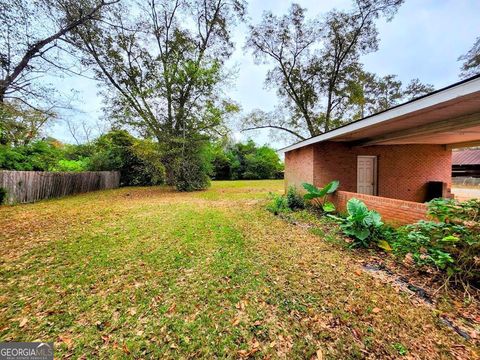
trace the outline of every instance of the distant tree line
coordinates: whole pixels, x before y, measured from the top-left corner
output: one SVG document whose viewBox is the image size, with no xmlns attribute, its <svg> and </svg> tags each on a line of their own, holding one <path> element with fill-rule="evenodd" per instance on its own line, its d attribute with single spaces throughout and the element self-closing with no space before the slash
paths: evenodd
<svg viewBox="0 0 480 360">
<path fill-rule="evenodd" d="M 124 130 L 114 130 L 86 144 L 76 145 L 64 144 L 52 138 L 38 139 L 18 146 L 0 145 L 0 169 L 11 170 L 36 171 L 71 171 L 75 172 L 86 171 L 101 171 L 118 170 L 121 174 L 120 184 L 124 186 L 129 185 L 155 185 L 165 183 L 165 170 L 160 158 L 156 144 L 149 140 L 135 138 Z"/>
<path fill-rule="evenodd" d="M 138 186 L 157 185 L 166 183 L 166 172 L 158 146 L 154 141 L 136 138 L 124 130 L 113 130 L 101 136 L 89 143 L 77 145 L 64 144 L 52 138 L 39 139 L 13 146 L 6 144 L 0 144 L 0 169 L 11 170 L 38 171 L 98 171 L 119 170 L 121 175 L 120 182 L 121 186 Z M 239 143 L 223 146 L 216 143 L 209 143 L 203 148 L 198 156 L 202 157 L 202 163 L 208 176 L 214 179 L 272 179 L 282 177 L 283 165 L 275 151 L 267 146 L 257 147 L 253 141 L 249 141 L 245 144 Z"/>
</svg>

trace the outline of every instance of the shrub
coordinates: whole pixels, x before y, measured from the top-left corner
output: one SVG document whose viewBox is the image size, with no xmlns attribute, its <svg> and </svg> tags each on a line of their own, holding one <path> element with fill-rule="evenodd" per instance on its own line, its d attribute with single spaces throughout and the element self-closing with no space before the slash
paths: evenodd
<svg viewBox="0 0 480 360">
<path fill-rule="evenodd" d="M 178 191 L 191 191 L 204 190 L 210 186 L 210 178 L 209 176 L 212 171 L 212 166 L 208 159 L 208 153 L 206 143 L 201 139 L 189 139 L 184 149 L 179 148 L 174 150 L 178 152 L 178 156 L 172 161 L 173 169 L 172 185 L 176 187 Z"/>
<path fill-rule="evenodd" d="M 286 197 L 287 199 L 287 205 L 291 210 L 295 210 L 302 209 L 305 207 L 305 203 L 303 198 L 296 188 L 292 186 L 291 185 L 288 189 Z"/>
<path fill-rule="evenodd" d="M 449 227 L 445 226 L 447 224 L 431 221 L 420 221 L 415 224 L 405 226 L 399 232 L 398 238 L 393 244 L 394 253 L 404 256 L 411 254 L 416 263 L 420 265 L 434 265 L 442 269 L 444 269 L 455 261 L 450 254 L 442 250 L 445 244 L 440 245 L 440 243 L 455 242 L 457 238 L 449 235 L 450 231 Z"/>
<path fill-rule="evenodd" d="M 131 185 L 159 185 L 165 183 L 165 168 L 161 161 L 160 153 L 157 144 L 149 140 L 140 140 L 136 139 L 131 149 L 134 158 L 139 159 L 138 164 L 133 167 L 134 172 L 131 174 L 130 181 Z"/>
<path fill-rule="evenodd" d="M 283 165 L 276 151 L 268 146 L 257 147 L 253 140 L 249 140 L 248 142 L 225 145 L 219 144 L 210 144 L 211 160 L 213 167 L 212 177 L 218 180 L 257 179 L 270 179 L 283 178 Z"/>
<path fill-rule="evenodd" d="M 161 156 L 156 144 L 145 140 L 138 140 L 127 132 L 122 130 L 115 130 L 101 136 L 92 144 L 93 152 L 89 160 L 89 169 L 93 171 L 107 171 L 116 170 L 120 171 L 120 182 L 121 186 L 136 186 L 157 185 L 163 183 L 164 179 L 164 168 L 160 161 Z"/>
<path fill-rule="evenodd" d="M 206 167 L 206 163 L 201 160 L 193 153 L 183 157 L 182 163 L 174 170 L 174 176 L 173 185 L 180 191 L 194 191 L 206 189 L 210 184 L 210 179 L 208 175 L 208 170 Z"/>
<path fill-rule="evenodd" d="M 355 198 L 351 198 L 347 204 L 347 209 L 348 215 L 345 219 L 336 217 L 333 217 L 341 222 L 340 226 L 344 233 L 353 239 L 351 246 L 356 247 L 360 246 L 367 247 L 374 242 L 384 249 L 389 250 L 389 245 L 384 238 L 384 226 L 379 213 L 373 210 L 368 210 L 367 206 L 361 201 Z"/>
<path fill-rule="evenodd" d="M 58 163 L 51 171 L 77 172 L 88 171 L 89 167 L 89 159 L 87 158 L 81 158 L 83 159 L 75 160 L 69 160 L 63 159 L 58 161 Z"/>
<path fill-rule="evenodd" d="M 480 214 L 480 199 L 472 199 L 464 202 L 460 202 L 454 199 L 447 199 L 439 198 L 431 200 L 428 204 L 428 214 L 432 217 L 442 222 L 451 222 L 474 221 L 478 221 Z"/>
<path fill-rule="evenodd" d="M 304 199 L 309 201 L 315 200 L 319 204 L 323 211 L 327 213 L 335 211 L 335 207 L 333 203 L 327 201 L 328 195 L 335 192 L 339 185 L 339 181 L 335 180 L 326 185 L 320 189 L 313 185 L 308 183 L 303 183 L 302 185 L 308 193 L 304 195 Z"/>
<path fill-rule="evenodd" d="M 399 236 L 393 244 L 394 252 L 401 256 L 411 255 L 416 264 L 423 266 L 433 266 L 445 271 L 447 278 L 455 281 L 472 283 L 477 286 L 480 282 L 480 225 L 478 221 L 480 206 L 480 200 L 471 200 L 461 203 L 452 199 L 435 199 L 428 203 L 428 212 L 436 221 L 420 221 L 414 224 L 405 226 L 399 230 Z"/>
<path fill-rule="evenodd" d="M 61 157 L 61 151 L 55 141 L 47 140 L 38 140 L 25 145 L 14 146 L 6 145 L 0 145 L 0 168 L 7 170 L 30 171 L 48 171 L 55 167 L 58 161 Z"/>
<path fill-rule="evenodd" d="M 290 209 L 288 205 L 288 201 L 286 197 L 282 195 L 270 193 L 271 201 L 267 206 L 266 209 L 276 215 L 286 212 L 290 211 Z"/>
</svg>

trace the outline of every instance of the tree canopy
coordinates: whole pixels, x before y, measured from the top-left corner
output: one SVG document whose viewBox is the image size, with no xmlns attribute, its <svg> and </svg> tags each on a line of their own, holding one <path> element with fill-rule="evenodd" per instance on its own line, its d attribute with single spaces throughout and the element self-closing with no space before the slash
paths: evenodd
<svg viewBox="0 0 480 360">
<path fill-rule="evenodd" d="M 246 46 L 251 50 L 256 61 L 272 65 L 265 80 L 267 86 L 276 89 L 281 102 L 280 110 L 273 113 L 257 112 L 245 117 L 244 130 L 270 128 L 283 130 L 301 139 L 323 133 L 358 117 L 382 110 L 407 98 L 418 96 L 432 89 L 431 85 L 423 85 L 416 78 L 405 89 L 401 89 L 401 83 L 392 75 L 381 78 L 364 70 L 360 57 L 378 49 L 378 33 L 374 22 L 381 17 L 391 20 L 404 0 L 356 0 L 354 8 L 350 11 L 333 10 L 323 18 L 307 19 L 306 10 L 297 4 L 292 4 L 287 14 L 279 17 L 269 12 L 265 12 L 260 23 L 251 27 Z"/>
<path fill-rule="evenodd" d="M 83 0 L 79 1 L 63 0 L 45 0 L 31 1 L 5 0 L 0 3 L 0 104 L 4 103 L 6 99 L 16 99 L 31 108 L 39 110 L 43 101 L 49 100 L 48 90 L 36 80 L 53 70 L 67 70 L 60 59 L 62 52 L 68 53 L 68 45 L 65 41 L 68 34 L 81 27 L 98 21 L 104 9 L 120 0 Z"/>
<path fill-rule="evenodd" d="M 162 0 L 148 2 L 134 8 L 131 2 L 124 2 L 111 8 L 106 16 L 108 21 L 78 29 L 69 40 L 85 53 L 85 62 L 96 68 L 96 75 L 105 85 L 105 95 L 109 115 L 119 123 L 135 129 L 145 136 L 156 138 L 162 150 L 163 162 L 166 166 L 168 181 L 173 184 L 192 176 L 205 177 L 205 169 L 194 164 L 202 161 L 198 157 L 207 139 L 224 131 L 223 120 L 228 114 L 238 111 L 238 107 L 221 94 L 221 85 L 226 75 L 223 66 L 234 48 L 230 38 L 231 30 L 237 20 L 242 19 L 245 12 L 245 3 L 240 0 Z M 204 188 L 207 183 L 197 182 L 194 188 Z"/>
<path fill-rule="evenodd" d="M 283 164 L 275 150 L 267 146 L 257 146 L 251 139 L 244 143 L 237 143 L 224 146 L 217 144 L 212 145 L 210 151 L 210 156 L 212 163 L 212 178 L 219 180 L 259 179 L 274 179 L 283 177 Z"/>
<path fill-rule="evenodd" d="M 468 78 L 475 75 L 480 74 L 480 36 L 475 41 L 471 49 L 466 53 L 459 57 L 459 60 L 463 62 L 461 69 L 460 78 Z"/>
</svg>

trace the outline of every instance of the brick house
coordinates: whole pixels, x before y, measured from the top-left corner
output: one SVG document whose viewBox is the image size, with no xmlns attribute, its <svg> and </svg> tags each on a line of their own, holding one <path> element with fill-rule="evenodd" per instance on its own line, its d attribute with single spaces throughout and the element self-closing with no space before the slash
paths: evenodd
<svg viewBox="0 0 480 360">
<path fill-rule="evenodd" d="M 340 187 L 333 199 L 340 209 L 344 208 L 346 201 L 353 196 L 361 198 L 371 207 L 376 209 L 392 222 L 405 223 L 424 218 L 426 206 L 422 203 L 436 197 L 450 197 L 452 162 L 452 149 L 480 144 L 480 75 L 447 87 L 328 132 L 297 143 L 280 150 L 285 153 L 285 185 L 300 188 L 303 181 L 321 186 L 333 180 L 340 180 Z"/>
</svg>

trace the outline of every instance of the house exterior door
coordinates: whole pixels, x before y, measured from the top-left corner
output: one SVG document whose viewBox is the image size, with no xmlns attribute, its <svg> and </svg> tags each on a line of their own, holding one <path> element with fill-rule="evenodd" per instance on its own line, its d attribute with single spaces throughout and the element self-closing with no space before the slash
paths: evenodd
<svg viewBox="0 0 480 360">
<path fill-rule="evenodd" d="M 357 193 L 365 194 L 370 195 L 377 195 L 377 156 L 357 156 Z"/>
</svg>

